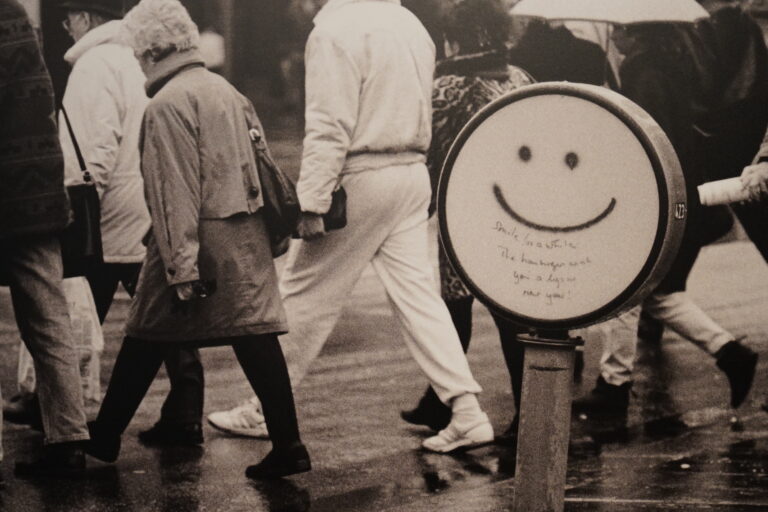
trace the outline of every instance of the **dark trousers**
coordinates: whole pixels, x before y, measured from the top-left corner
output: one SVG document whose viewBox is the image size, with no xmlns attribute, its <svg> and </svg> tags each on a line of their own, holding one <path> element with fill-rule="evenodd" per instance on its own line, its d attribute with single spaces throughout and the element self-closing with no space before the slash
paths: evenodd
<svg viewBox="0 0 768 512">
<path fill-rule="evenodd" d="M 237 337 L 229 339 L 239 363 L 254 391 L 260 400 L 270 438 L 275 448 L 288 447 L 300 441 L 294 401 L 284 356 L 276 335 L 269 334 Z M 120 436 L 127 427 L 155 377 L 160 366 L 167 358 L 169 353 L 179 351 L 168 343 L 152 342 L 126 337 L 117 356 L 108 387 L 96 420 L 95 433 L 106 438 Z"/>
<path fill-rule="evenodd" d="M 42 420 L 47 443 L 61 443 L 88 439 L 78 365 L 79 359 L 73 338 L 67 303 L 62 287 L 62 262 L 58 237 L 48 234 L 38 234 L 0 239 L 0 271 L 5 279 L 3 283 L 9 286 L 17 325 L 22 339 L 33 358 Z"/>
<path fill-rule="evenodd" d="M 201 423 L 203 414 L 204 396 L 204 375 L 199 353 L 196 349 L 168 349 L 163 357 L 171 388 L 161 409 L 160 423 L 177 424 Z M 142 263 L 123 264 L 119 263 L 104 263 L 92 268 L 86 276 L 92 292 L 100 321 L 102 325 L 111 307 L 118 284 L 122 284 L 130 296 L 134 295 Z"/>
<path fill-rule="evenodd" d="M 730 206 L 739 220 L 749 238 L 760 252 L 766 262 L 768 262 L 768 198 L 763 198 L 759 201 L 741 204 L 742 203 L 735 203 Z"/>
</svg>

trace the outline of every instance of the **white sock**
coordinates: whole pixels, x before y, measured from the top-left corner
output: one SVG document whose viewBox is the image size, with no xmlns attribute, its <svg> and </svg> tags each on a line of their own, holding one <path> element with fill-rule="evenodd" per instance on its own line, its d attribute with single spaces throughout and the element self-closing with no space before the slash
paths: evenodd
<svg viewBox="0 0 768 512">
<path fill-rule="evenodd" d="M 453 399 L 451 405 L 452 411 L 451 424 L 460 431 L 466 431 L 482 423 L 488 422 L 488 417 L 481 409 L 477 397 L 474 393 L 466 393 Z"/>
</svg>

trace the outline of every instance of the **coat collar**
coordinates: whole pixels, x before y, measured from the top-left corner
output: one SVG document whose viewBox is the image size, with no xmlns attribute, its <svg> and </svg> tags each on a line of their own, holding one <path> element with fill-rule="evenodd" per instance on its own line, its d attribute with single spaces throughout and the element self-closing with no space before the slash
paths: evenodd
<svg viewBox="0 0 768 512">
<path fill-rule="evenodd" d="M 507 63 L 507 57 L 506 53 L 497 51 L 489 51 L 466 55 L 460 55 L 442 60 L 437 63 L 436 70 L 436 75 L 439 76 L 450 74 L 466 76 L 476 76 L 498 80 L 505 80 L 509 78 L 509 69 Z"/>
<path fill-rule="evenodd" d="M 368 1 L 376 1 L 394 3 L 400 5 L 402 0 L 329 0 L 319 11 L 313 20 L 315 25 L 322 21 L 327 15 L 349 4 L 358 3 Z"/>
<path fill-rule="evenodd" d="M 193 67 L 204 67 L 204 61 L 201 55 L 197 49 L 193 49 L 182 52 L 174 52 L 156 63 L 147 73 L 147 81 L 145 85 L 148 97 L 153 97 L 170 79 L 186 68 Z"/>
<path fill-rule="evenodd" d="M 71 66 L 84 54 L 89 50 L 100 45 L 110 43 L 120 43 L 118 35 L 120 30 L 121 24 L 121 20 L 112 20 L 93 29 L 88 32 L 65 53 L 64 58 Z"/>
</svg>

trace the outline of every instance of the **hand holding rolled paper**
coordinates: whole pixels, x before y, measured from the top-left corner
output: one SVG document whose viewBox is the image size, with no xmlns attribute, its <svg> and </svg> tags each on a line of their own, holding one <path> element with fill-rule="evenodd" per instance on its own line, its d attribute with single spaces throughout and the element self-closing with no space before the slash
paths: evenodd
<svg viewBox="0 0 768 512">
<path fill-rule="evenodd" d="M 762 196 L 768 195 L 768 162 L 761 162 L 757 164 L 745 167 L 740 179 L 744 188 L 750 191 L 750 199 L 754 200 L 758 199 Z"/>
<path fill-rule="evenodd" d="M 698 186 L 699 199 L 702 205 L 707 206 L 723 205 L 733 203 L 753 200 L 759 198 L 764 193 L 765 185 L 755 187 L 745 185 L 743 178 L 732 178 L 705 183 Z"/>
</svg>

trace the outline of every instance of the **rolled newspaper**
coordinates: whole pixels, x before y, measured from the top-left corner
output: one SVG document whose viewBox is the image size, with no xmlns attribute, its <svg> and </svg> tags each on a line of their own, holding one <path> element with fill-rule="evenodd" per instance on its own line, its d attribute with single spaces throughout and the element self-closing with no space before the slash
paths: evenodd
<svg viewBox="0 0 768 512">
<path fill-rule="evenodd" d="M 705 183 L 698 186 L 698 191 L 701 204 L 705 206 L 710 206 L 726 204 L 742 201 L 749 199 L 750 195 L 749 191 L 743 187 L 742 183 L 740 178 L 737 177 Z"/>
</svg>

